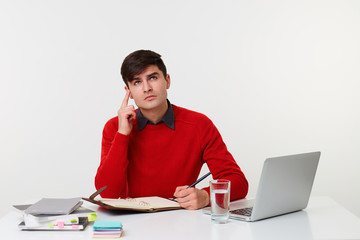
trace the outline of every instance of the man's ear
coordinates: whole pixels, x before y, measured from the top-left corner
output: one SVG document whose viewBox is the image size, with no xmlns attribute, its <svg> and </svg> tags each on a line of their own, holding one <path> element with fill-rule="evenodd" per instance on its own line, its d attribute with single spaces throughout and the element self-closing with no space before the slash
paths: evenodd
<svg viewBox="0 0 360 240">
<path fill-rule="evenodd" d="M 130 89 L 126 86 L 124 87 L 125 91 L 128 91 L 129 89 L 130 93 L 130 98 L 133 99 Z"/>
<path fill-rule="evenodd" d="M 167 74 L 166 79 L 167 84 L 166 89 L 169 89 L 170 87 L 171 79 L 170 81 L 170 76 L 171 75 Z"/>
</svg>

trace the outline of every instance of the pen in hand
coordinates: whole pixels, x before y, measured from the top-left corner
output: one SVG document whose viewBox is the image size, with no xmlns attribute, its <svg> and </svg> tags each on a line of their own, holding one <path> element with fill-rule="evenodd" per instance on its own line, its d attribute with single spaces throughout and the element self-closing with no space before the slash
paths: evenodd
<svg viewBox="0 0 360 240">
<path fill-rule="evenodd" d="M 189 186 L 188 185 L 187 189 L 193 187 L 197 184 L 203 180 L 211 174 L 211 172 L 209 172 L 200 178 L 195 182 Z M 177 198 L 175 197 L 171 200 L 173 201 Z"/>
</svg>

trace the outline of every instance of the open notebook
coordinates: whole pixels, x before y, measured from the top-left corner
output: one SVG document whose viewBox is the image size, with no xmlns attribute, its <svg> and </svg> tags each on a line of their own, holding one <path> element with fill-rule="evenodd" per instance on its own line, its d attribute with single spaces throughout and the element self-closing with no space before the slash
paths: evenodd
<svg viewBox="0 0 360 240">
<path fill-rule="evenodd" d="M 164 198 L 155 196 L 151 197 L 131 198 L 121 199 L 99 198 L 95 199 L 96 196 L 106 189 L 106 186 L 97 191 L 88 198 L 82 198 L 85 200 L 101 206 L 108 209 L 117 210 L 137 211 L 144 212 L 156 212 L 161 211 L 181 209 L 180 205 L 176 202 L 169 199 Z"/>
</svg>

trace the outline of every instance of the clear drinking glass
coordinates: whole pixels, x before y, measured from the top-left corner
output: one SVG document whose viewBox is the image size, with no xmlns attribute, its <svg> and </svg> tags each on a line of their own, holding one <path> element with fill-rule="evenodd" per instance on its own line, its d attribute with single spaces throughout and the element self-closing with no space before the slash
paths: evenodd
<svg viewBox="0 0 360 240">
<path fill-rule="evenodd" d="M 212 222 L 217 223 L 225 223 L 228 221 L 229 217 L 230 195 L 230 183 L 232 183 L 228 180 L 218 179 L 219 180 L 214 180 L 210 181 L 210 190 L 211 212 L 211 218 Z"/>
</svg>

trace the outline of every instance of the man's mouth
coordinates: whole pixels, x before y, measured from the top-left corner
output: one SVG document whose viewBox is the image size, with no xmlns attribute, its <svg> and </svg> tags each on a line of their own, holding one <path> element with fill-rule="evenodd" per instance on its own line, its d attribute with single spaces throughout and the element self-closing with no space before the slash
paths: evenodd
<svg viewBox="0 0 360 240">
<path fill-rule="evenodd" d="M 154 95 L 150 95 L 144 98 L 146 99 L 143 100 L 152 100 L 156 98 L 156 96 Z"/>
</svg>

